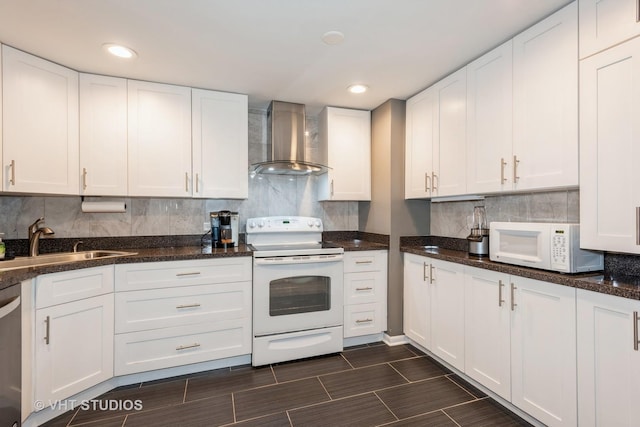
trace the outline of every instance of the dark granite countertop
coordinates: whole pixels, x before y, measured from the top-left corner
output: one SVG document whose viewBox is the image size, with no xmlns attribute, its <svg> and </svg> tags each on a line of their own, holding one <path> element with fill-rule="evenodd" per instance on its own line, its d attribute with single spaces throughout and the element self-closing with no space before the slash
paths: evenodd
<svg viewBox="0 0 640 427">
<path fill-rule="evenodd" d="M 389 250 L 389 236 L 378 234 L 365 232 L 351 231 L 335 231 L 333 232 L 323 232 L 323 239 L 324 242 L 338 246 L 343 247 L 345 251 L 357 251 L 380 250 Z"/>
<path fill-rule="evenodd" d="M 493 262 L 487 257 L 478 257 L 469 255 L 465 250 L 443 248 L 429 245 L 430 242 L 422 242 L 410 241 L 400 247 L 402 252 L 443 260 L 485 269 L 553 283 L 626 298 L 640 300 L 640 277 L 618 277 L 614 278 L 606 276 L 601 272 L 566 274 Z M 426 245 L 419 243 L 427 243 Z"/>
</svg>

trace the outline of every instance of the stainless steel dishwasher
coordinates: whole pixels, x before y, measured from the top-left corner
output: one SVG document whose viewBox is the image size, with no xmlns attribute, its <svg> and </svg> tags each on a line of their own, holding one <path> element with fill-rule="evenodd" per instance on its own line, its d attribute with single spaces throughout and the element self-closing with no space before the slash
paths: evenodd
<svg viewBox="0 0 640 427">
<path fill-rule="evenodd" d="M 21 302 L 20 294 L 21 286 L 18 284 L 0 291 L 0 427 L 13 427 L 21 425 L 21 312 L 20 308 Z"/>
</svg>

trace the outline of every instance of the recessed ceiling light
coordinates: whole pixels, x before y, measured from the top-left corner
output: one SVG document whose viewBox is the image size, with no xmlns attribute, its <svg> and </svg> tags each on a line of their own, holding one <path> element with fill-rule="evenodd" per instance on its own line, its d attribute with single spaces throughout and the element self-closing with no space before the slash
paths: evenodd
<svg viewBox="0 0 640 427">
<path fill-rule="evenodd" d="M 353 84 L 348 87 L 348 90 L 352 93 L 356 94 L 360 94 L 365 92 L 368 90 L 368 86 L 367 86 L 363 84 Z"/>
<path fill-rule="evenodd" d="M 323 42 L 328 45 L 336 45 L 342 43 L 344 39 L 344 34 L 338 31 L 330 31 L 325 33 L 322 37 Z"/>
<path fill-rule="evenodd" d="M 125 46 L 120 45 L 111 43 L 103 44 L 103 47 L 106 51 L 115 56 L 126 59 L 132 59 L 137 57 L 137 53 L 133 50 Z"/>
</svg>

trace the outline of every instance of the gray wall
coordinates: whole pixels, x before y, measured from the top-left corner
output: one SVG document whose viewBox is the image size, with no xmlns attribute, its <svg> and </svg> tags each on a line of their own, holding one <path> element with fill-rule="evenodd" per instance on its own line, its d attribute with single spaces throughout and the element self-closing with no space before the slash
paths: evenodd
<svg viewBox="0 0 640 427">
<path fill-rule="evenodd" d="M 299 215 L 323 218 L 326 230 L 356 230 L 358 226 L 358 202 L 317 202 L 317 177 L 296 177 L 270 176 L 250 179 L 248 200 L 200 199 L 126 198 L 127 213 L 81 213 L 81 197 L 51 196 L 12 196 L 4 194 L 0 196 L 0 232 L 5 232 L 5 238 L 27 238 L 27 226 L 36 219 L 45 216 L 47 225 L 55 231 L 55 237 L 90 237 L 203 234 L 203 223 L 208 220 L 208 212 L 224 209 L 239 211 L 242 233 L 248 217 L 276 215 Z M 249 114 L 249 164 L 266 160 L 266 111 L 251 110 Z M 316 117 L 307 117 L 307 128 L 309 135 L 308 144 L 311 153 L 318 153 L 318 121 Z M 87 197 L 88 201 L 98 199 Z"/>
<path fill-rule="evenodd" d="M 360 203 L 360 231 L 390 235 L 390 243 L 388 273 L 388 335 L 402 335 L 403 291 L 403 269 L 402 256 L 399 250 L 399 236 L 429 235 L 429 201 L 404 201 L 404 150 L 405 128 L 405 101 L 390 100 L 372 111 L 372 201 Z"/>
</svg>

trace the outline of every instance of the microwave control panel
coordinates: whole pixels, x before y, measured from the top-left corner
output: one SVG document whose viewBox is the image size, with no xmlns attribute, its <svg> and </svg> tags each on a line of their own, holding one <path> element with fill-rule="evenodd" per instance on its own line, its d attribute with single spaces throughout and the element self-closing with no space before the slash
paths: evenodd
<svg viewBox="0 0 640 427">
<path fill-rule="evenodd" d="M 569 252 L 569 230 L 565 229 L 557 228 L 553 229 L 552 236 L 552 264 L 559 264 L 566 265 L 568 261 Z"/>
</svg>

